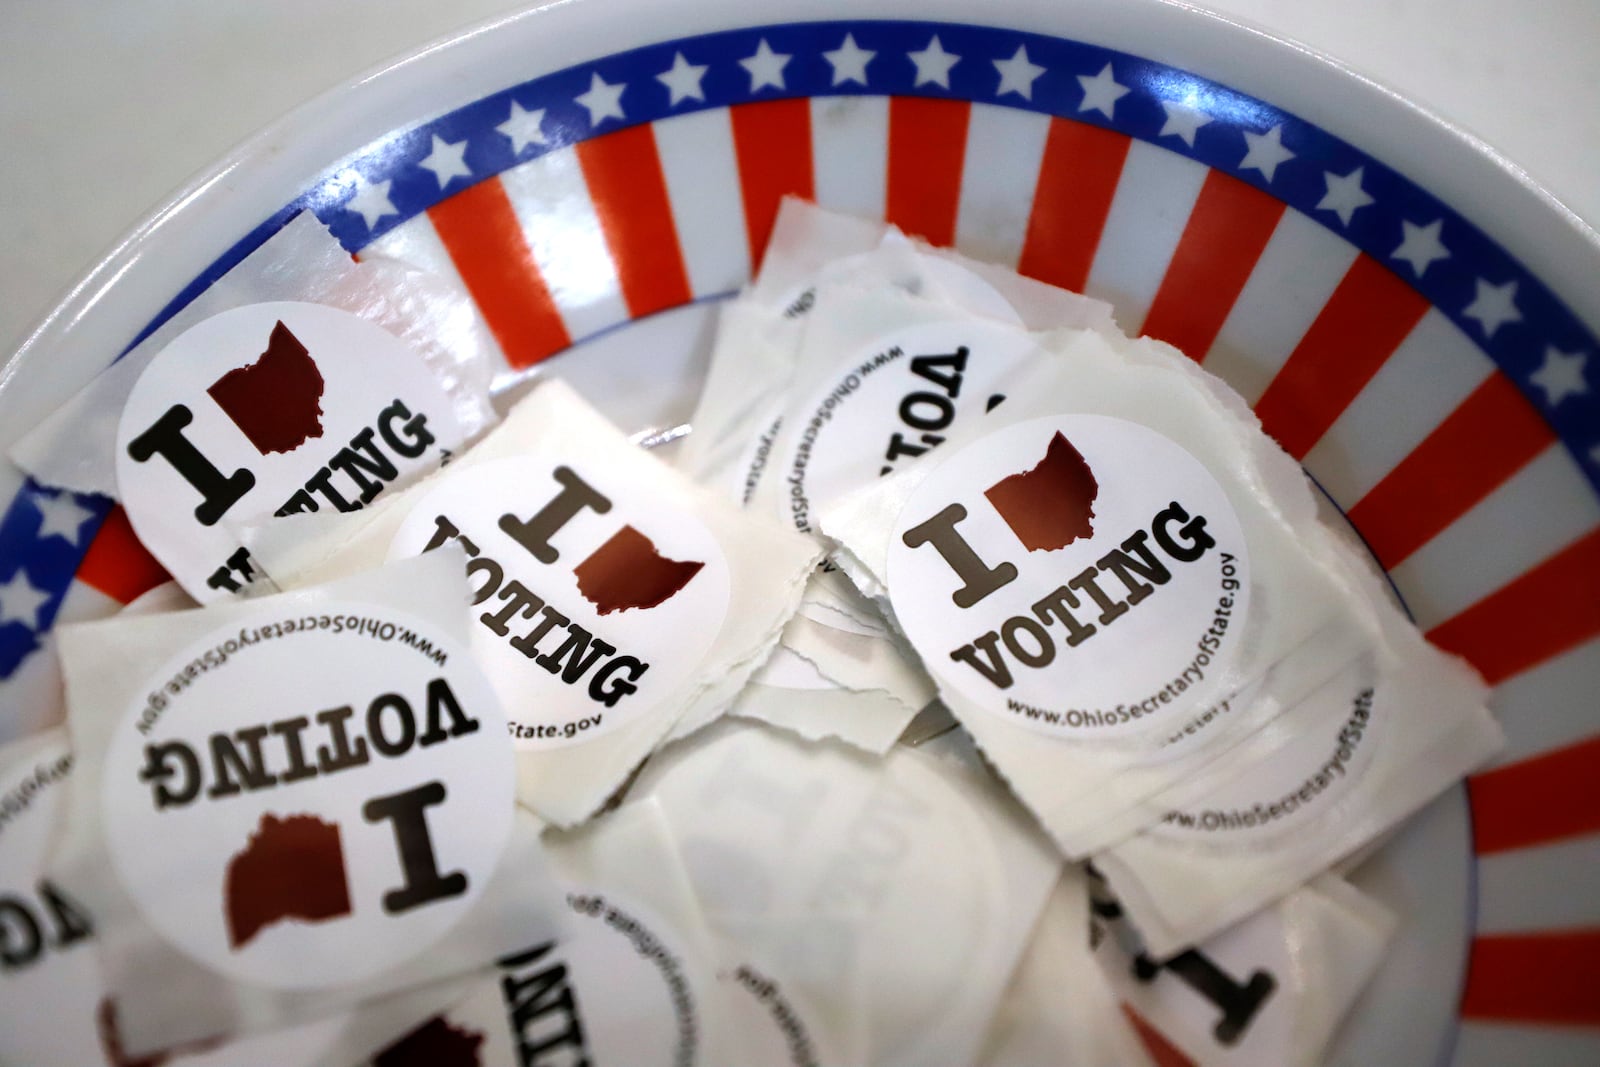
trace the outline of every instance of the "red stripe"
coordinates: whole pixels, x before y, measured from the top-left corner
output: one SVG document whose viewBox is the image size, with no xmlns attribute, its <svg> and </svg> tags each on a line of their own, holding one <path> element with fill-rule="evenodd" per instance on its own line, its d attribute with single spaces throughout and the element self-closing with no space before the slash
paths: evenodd
<svg viewBox="0 0 1600 1067">
<path fill-rule="evenodd" d="M 1539 1024 L 1586 1026 L 1600 1025 L 1600 929 L 1583 929 L 1535 934 L 1478 936 L 1473 943 L 1461 1008 L 1463 1018 Z"/>
<path fill-rule="evenodd" d="M 1173 345 L 1198 362 L 1204 358 L 1261 255 L 1286 207 L 1284 203 L 1264 192 L 1221 171 L 1211 170 L 1207 176 L 1143 326 L 1143 333 Z"/>
<path fill-rule="evenodd" d="M 512 367 L 528 367 L 569 346 L 572 341 L 524 236 L 522 226 L 499 179 L 488 179 L 431 207 L 427 212 L 440 238 Z"/>
<path fill-rule="evenodd" d="M 692 297 L 652 126 L 644 124 L 578 143 L 575 150 L 631 315 L 636 318 L 689 302 Z"/>
<path fill-rule="evenodd" d="M 919 236 L 936 245 L 950 246 L 954 241 L 971 106 L 965 101 L 896 96 L 890 100 L 887 163 L 886 219 L 912 236 Z"/>
<path fill-rule="evenodd" d="M 1591 739 L 1475 775 L 1469 781 L 1475 851 L 1482 856 L 1600 832 L 1600 791 L 1593 787 L 1600 774 L 1600 735 Z"/>
<path fill-rule="evenodd" d="M 1079 293 L 1084 289 L 1132 139 L 1114 131 L 1061 118 L 1052 118 L 1018 269 L 1020 273 Z"/>
<path fill-rule="evenodd" d="M 1364 254 L 1355 260 L 1305 335 L 1258 402 L 1255 410 L 1267 432 L 1297 459 L 1307 454 L 1421 319 L 1429 305 L 1420 294 L 1382 264 Z"/>
<path fill-rule="evenodd" d="M 74 577 L 124 605 L 151 589 L 170 580 L 170 575 L 139 541 L 123 508 L 119 505 L 113 507 L 91 543 Z"/>
<path fill-rule="evenodd" d="M 1125 1002 L 1121 1008 L 1156 1067 L 1195 1067 L 1194 1061 L 1175 1046 L 1158 1030 Z"/>
<path fill-rule="evenodd" d="M 793 195 L 806 199 L 814 199 L 814 179 L 809 100 L 804 98 L 741 104 L 729 109 L 742 192 L 752 271 L 757 269 L 769 238 L 782 196 Z"/>
<path fill-rule="evenodd" d="M 1596 529 L 1492 594 L 1429 631 L 1427 635 L 1439 647 L 1469 659 L 1490 684 L 1497 684 L 1600 634 L 1600 529 Z"/>
<path fill-rule="evenodd" d="M 1496 371 L 1381 481 L 1347 512 L 1385 568 L 1392 569 L 1497 488 L 1555 440 L 1555 433 L 1509 379 Z"/>
</svg>

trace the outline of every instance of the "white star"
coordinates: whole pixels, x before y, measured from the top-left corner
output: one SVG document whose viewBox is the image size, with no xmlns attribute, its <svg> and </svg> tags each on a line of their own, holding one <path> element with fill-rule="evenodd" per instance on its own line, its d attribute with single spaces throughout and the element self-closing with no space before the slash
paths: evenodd
<svg viewBox="0 0 1600 1067">
<path fill-rule="evenodd" d="M 419 162 L 418 166 L 433 173 L 442 191 L 454 179 L 460 177 L 471 178 L 471 168 L 464 163 L 464 155 L 467 149 L 467 139 L 452 143 L 446 142 L 436 134 L 432 137 L 431 153 Z"/>
<path fill-rule="evenodd" d="M 1354 212 L 1360 208 L 1374 203 L 1374 198 L 1360 186 L 1365 168 L 1358 166 L 1350 174 L 1340 177 L 1330 172 L 1325 172 L 1326 193 L 1317 205 L 1317 210 L 1330 210 L 1336 213 L 1345 227 L 1351 223 Z"/>
<path fill-rule="evenodd" d="M 1484 329 L 1486 338 L 1491 338 L 1501 325 L 1521 320 L 1521 315 L 1515 304 L 1516 281 L 1512 281 L 1500 286 L 1495 286 L 1482 279 L 1477 279 L 1474 301 L 1462 312 L 1465 316 L 1476 319 Z"/>
<path fill-rule="evenodd" d="M 1000 74 L 1001 80 L 995 95 L 1002 96 L 1009 92 L 1015 92 L 1027 99 L 1031 99 L 1033 82 L 1044 73 L 1046 68 L 1032 63 L 1028 59 L 1025 46 L 1019 46 L 1018 51 L 1008 60 L 993 60 L 994 65 Z"/>
<path fill-rule="evenodd" d="M 1417 277 L 1421 277 L 1433 262 L 1447 258 L 1451 254 L 1441 241 L 1442 219 L 1424 226 L 1402 220 L 1403 240 L 1392 254 L 1393 258 L 1404 260 L 1411 264 Z"/>
<path fill-rule="evenodd" d="M 681 51 L 675 54 L 673 65 L 669 70 L 657 75 L 657 80 L 669 89 L 670 97 L 669 106 L 675 106 L 688 99 L 704 100 L 702 81 L 708 66 L 689 64 Z"/>
<path fill-rule="evenodd" d="M 356 193 L 343 205 L 344 209 L 357 212 L 362 216 L 369 230 L 373 228 L 379 220 L 388 215 L 398 215 L 399 211 L 390 200 L 389 193 L 392 183 L 389 179 L 376 183 L 369 183 L 358 175 L 354 179 Z"/>
<path fill-rule="evenodd" d="M 1589 392 L 1585 374 L 1587 357 L 1581 353 L 1563 353 L 1553 347 L 1547 347 L 1543 364 L 1531 376 L 1531 381 L 1544 391 L 1548 404 L 1553 407 L 1569 396 L 1580 395 Z"/>
<path fill-rule="evenodd" d="M 50 599 L 50 595 L 32 585 L 20 567 L 8 582 L 0 584 L 0 625 L 8 623 L 20 623 L 36 632 L 41 626 L 40 614 L 44 606 Z"/>
<path fill-rule="evenodd" d="M 1081 75 L 1077 76 L 1077 80 L 1082 87 L 1084 95 L 1078 108 L 1079 112 L 1100 111 L 1109 119 L 1115 118 L 1113 112 L 1116 101 L 1129 92 L 1129 88 L 1114 81 L 1112 65 L 1108 62 L 1098 74 L 1092 77 Z"/>
<path fill-rule="evenodd" d="M 41 520 L 37 535 L 41 541 L 52 536 L 58 536 L 72 545 L 78 546 L 82 525 L 93 516 L 93 512 L 81 506 L 66 493 L 53 497 L 36 497 L 35 502 L 41 514 Z"/>
<path fill-rule="evenodd" d="M 1195 139 L 1198 128 L 1212 121 L 1211 117 L 1198 109 L 1185 103 L 1170 101 L 1161 101 L 1167 118 L 1157 136 L 1162 137 L 1172 135 L 1178 136 L 1192 149 L 1195 145 Z"/>
<path fill-rule="evenodd" d="M 751 56 L 738 61 L 745 68 L 751 79 L 750 91 L 752 94 L 764 87 L 770 87 L 781 90 L 786 88 L 783 70 L 792 55 L 773 52 L 765 38 L 759 40 L 757 51 Z"/>
<path fill-rule="evenodd" d="M 625 83 L 607 84 L 598 73 L 592 73 L 590 88 L 584 93 L 577 96 L 574 100 L 589 111 L 591 127 L 597 127 L 608 118 L 623 120 L 625 116 L 620 103 L 620 99 L 626 87 Z"/>
<path fill-rule="evenodd" d="M 542 108 L 530 110 L 524 108 L 517 102 L 513 100 L 511 104 L 510 117 L 505 121 L 494 128 L 510 140 L 513 154 L 519 156 L 529 145 L 544 145 L 548 142 L 541 127 L 547 110 Z"/>
<path fill-rule="evenodd" d="M 907 54 L 915 65 L 917 73 L 914 88 L 926 84 L 936 84 L 946 89 L 950 88 L 949 73 L 952 67 L 960 61 L 961 56 L 945 52 L 936 34 L 927 48 Z"/>
<path fill-rule="evenodd" d="M 833 68 L 832 86 L 837 86 L 854 81 L 863 85 L 867 84 L 866 66 L 875 56 L 877 52 L 860 49 L 854 41 L 852 34 L 848 34 L 838 49 L 822 53 Z"/>
<path fill-rule="evenodd" d="M 1295 154 L 1283 146 L 1281 140 L 1281 126 L 1275 126 L 1264 134 L 1257 134 L 1246 131 L 1243 135 L 1247 143 L 1247 152 L 1239 165 L 1239 170 L 1258 169 L 1270 183 L 1275 177 L 1275 171 L 1280 164 L 1294 158 Z"/>
</svg>

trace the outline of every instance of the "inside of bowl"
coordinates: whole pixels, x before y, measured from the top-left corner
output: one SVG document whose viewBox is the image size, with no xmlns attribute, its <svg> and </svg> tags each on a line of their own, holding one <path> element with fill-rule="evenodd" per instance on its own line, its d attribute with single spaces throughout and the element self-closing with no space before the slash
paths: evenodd
<svg viewBox="0 0 1600 1067">
<path fill-rule="evenodd" d="M 1566 988 L 1574 963 L 1600 954 L 1592 931 L 1600 885 L 1570 886 L 1600 819 L 1583 786 L 1600 753 L 1590 695 L 1600 680 L 1600 423 L 1586 377 L 1594 336 L 1546 286 L 1465 217 L 1407 178 L 1404 161 L 1375 159 L 1307 119 L 1162 62 L 1054 35 L 948 23 L 859 21 L 743 28 L 662 43 L 548 73 L 387 137 L 322 175 L 185 290 L 200 290 L 296 211 L 311 210 L 358 256 L 384 256 L 458 279 L 474 297 L 498 344 L 502 395 L 547 372 L 566 378 L 630 432 L 672 431 L 691 411 L 718 303 L 752 276 L 783 195 L 799 195 L 1110 301 L 1124 330 L 1168 340 L 1230 384 L 1351 521 L 1428 637 L 1471 661 L 1497 689 L 1496 708 L 1512 741 L 1500 764 L 1427 810 L 1355 875 L 1406 916 L 1402 934 L 1342 1043 L 1338 1062 L 1465 1062 L 1544 1022 L 1596 1022 L 1595 1007 Z M 27 486 L 0 524 L 0 558 L 16 576 L 0 586 L 0 684 L 34 722 L 60 706 L 41 640 L 52 619 L 102 615 L 160 579 L 118 510 Z"/>
</svg>

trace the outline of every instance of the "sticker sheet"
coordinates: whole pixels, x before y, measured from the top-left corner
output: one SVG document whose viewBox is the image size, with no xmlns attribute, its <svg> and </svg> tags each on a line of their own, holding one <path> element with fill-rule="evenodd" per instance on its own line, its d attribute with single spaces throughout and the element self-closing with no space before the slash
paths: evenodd
<svg viewBox="0 0 1600 1067">
<path fill-rule="evenodd" d="M 504 930 L 549 927 L 558 897 L 535 825 L 514 804 L 515 767 L 498 698 L 467 649 L 461 553 L 452 551 L 327 586 L 202 610 L 120 618 L 65 628 L 61 634 L 75 772 L 64 791 L 60 833 L 45 866 L 47 877 L 94 916 L 101 971 L 124 1048 L 137 1055 L 238 1032 L 289 1025 L 471 970 L 499 954 Z"/>
<path fill-rule="evenodd" d="M 465 552 L 472 607 L 470 646 L 506 709 L 516 753 L 519 800 L 549 822 L 570 827 L 593 815 L 670 731 L 691 732 L 724 713 L 744 683 L 771 653 L 821 549 L 792 531 L 749 514 L 701 488 L 633 445 L 566 386 L 553 380 L 537 387 L 481 443 L 434 477 L 358 515 L 309 530 L 264 526 L 250 545 L 274 580 L 285 587 L 320 581 L 450 546 Z"/>
</svg>

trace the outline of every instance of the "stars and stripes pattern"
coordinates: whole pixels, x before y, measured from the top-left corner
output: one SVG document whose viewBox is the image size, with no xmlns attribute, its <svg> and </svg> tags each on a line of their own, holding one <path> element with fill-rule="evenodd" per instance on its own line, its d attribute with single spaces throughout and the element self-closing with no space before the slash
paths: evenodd
<svg viewBox="0 0 1600 1067">
<path fill-rule="evenodd" d="M 1011 260 L 1081 288 L 1119 188 L 1128 213 L 1141 214 L 1136 180 L 1142 175 L 1198 217 L 1185 248 L 1148 233 L 1152 255 L 1133 282 L 1168 279 L 1166 298 L 1152 309 L 1153 292 L 1128 292 L 1161 328 L 1176 327 L 1188 351 L 1205 353 L 1238 292 L 1282 213 L 1292 209 L 1338 237 L 1363 263 L 1340 299 L 1347 309 L 1377 291 L 1386 316 L 1374 329 L 1404 330 L 1415 307 L 1438 310 L 1490 356 L 1571 446 L 1586 476 L 1600 483 L 1600 404 L 1587 381 L 1594 339 L 1545 287 L 1465 220 L 1394 171 L 1294 116 L 1204 79 L 1124 54 L 1073 42 L 978 27 L 867 22 L 799 25 L 727 33 L 646 48 L 538 79 L 395 136 L 327 179 L 303 198 L 352 250 L 364 249 L 470 186 L 523 169 L 593 178 L 608 163 L 644 163 L 664 180 L 676 223 L 692 188 L 674 188 L 660 138 L 678 130 L 672 118 L 724 111 L 735 132 L 736 163 L 740 194 L 752 250 L 760 247 L 771 192 L 810 191 L 826 199 L 819 140 L 829 134 L 807 113 L 860 98 L 889 105 L 898 120 L 885 128 L 911 149 L 887 153 L 885 214 L 935 240 L 952 241 L 966 157 L 983 144 L 962 137 L 972 116 L 993 110 L 1034 112 L 1048 153 L 1021 203 L 1064 213 L 1060 219 L 1030 218 L 1029 248 L 1016 247 Z M 644 213 L 633 203 L 609 211 L 606 189 L 571 190 L 573 225 L 613 241 L 622 218 Z M 583 147 L 629 129 L 646 131 L 601 162 Z M 1218 245 L 1236 246 L 1229 271 L 1213 276 L 1196 253 Z M 1193 159 L 1194 204 L 1170 159 L 1146 166 L 1148 155 Z M 547 298 L 537 302 L 551 326 L 576 302 Z M 526 365 L 549 353 L 512 344 L 506 354 L 511 365 Z M 1085 184 L 1097 197 L 1065 208 L 1055 185 L 1077 194 Z M 737 284 L 739 263 L 711 272 L 720 284 Z M 581 339 L 564 327 L 522 333 L 537 337 Z M 1355 366 L 1334 401 L 1365 381 Z M 563 220 L 540 203 L 541 229 Z M 1315 420 L 1298 423 L 1302 438 L 1327 427 Z M 1297 394 L 1285 385 L 1268 412 Z M 613 265 L 631 262 L 608 246 Z M 1207 287 L 1189 288 L 1198 272 Z"/>
<path fill-rule="evenodd" d="M 0 525 L 0 545 L 12 550 L 0 555 L 0 679 L 16 673 L 25 658 L 39 647 L 40 637 L 53 625 L 65 594 L 89 548 L 106 511 L 105 503 L 68 493 L 51 491 L 28 483 L 16 497 Z"/>
<path fill-rule="evenodd" d="M 0 736 L 12 737 L 59 722 L 63 712 L 58 669 L 48 651 L 49 632 L 58 624 L 106 617 L 170 577 L 138 540 L 122 508 L 104 499 L 44 488 L 30 481 L 22 485 L 0 525 L 0 598 L 0 713 L 6 716 Z"/>
<path fill-rule="evenodd" d="M 1298 117 L 1184 71 L 1087 44 L 985 27 L 863 21 L 772 26 L 665 43 L 554 72 L 373 144 L 252 233 L 176 299 L 166 315 L 236 263 L 296 210 L 313 209 L 351 251 L 386 254 L 458 278 L 475 297 L 510 369 L 524 369 L 615 325 L 733 291 L 755 270 L 783 195 L 805 196 L 1113 302 L 1121 327 L 1168 340 L 1238 389 L 1271 432 L 1345 508 L 1433 641 L 1472 660 L 1492 684 L 1513 751 L 1469 786 L 1481 868 L 1479 924 L 1463 999 L 1462 1063 L 1516 1043 L 1519 1026 L 1600 1022 L 1598 1002 L 1571 989 L 1570 975 L 1600 965 L 1600 892 L 1577 893 L 1562 911 L 1517 903 L 1519 863 L 1531 870 L 1563 849 L 1600 847 L 1600 794 L 1582 787 L 1600 768 L 1592 697 L 1600 683 L 1600 412 L 1594 337 L 1549 289 L 1467 220 L 1388 166 Z M 0 677 L 13 672 L 49 625 L 72 578 L 119 601 L 160 577 L 112 511 L 82 568 L 75 563 L 107 507 L 26 488 L 0 526 Z"/>
</svg>

